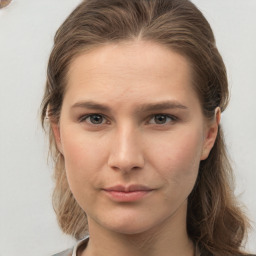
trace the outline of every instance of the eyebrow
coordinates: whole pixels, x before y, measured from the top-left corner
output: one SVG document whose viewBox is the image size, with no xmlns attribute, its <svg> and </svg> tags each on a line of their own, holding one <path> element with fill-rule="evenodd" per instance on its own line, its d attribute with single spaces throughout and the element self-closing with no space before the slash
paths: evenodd
<svg viewBox="0 0 256 256">
<path fill-rule="evenodd" d="M 176 101 L 163 101 L 165 102 L 151 103 L 143 104 L 140 106 L 139 107 L 139 111 L 143 112 L 147 112 L 159 110 L 168 109 L 178 109 L 187 110 L 188 108 L 188 107 Z"/>
<path fill-rule="evenodd" d="M 167 109 L 179 109 L 186 110 L 189 108 L 188 107 L 176 101 L 162 101 L 164 102 L 150 103 L 144 103 L 146 104 L 139 105 L 138 110 L 140 112 L 147 112 L 160 110 Z M 82 101 L 74 104 L 71 108 L 81 108 L 92 109 L 109 112 L 111 111 L 111 108 L 108 106 L 104 104 L 99 103 L 92 101 Z"/>
<path fill-rule="evenodd" d="M 108 111 L 109 113 L 110 109 L 107 105 L 98 103 L 91 101 L 80 101 L 82 102 L 78 102 L 71 106 L 73 107 L 70 108 L 74 109 L 72 108 L 82 108 L 91 109 L 95 109 L 103 111 Z"/>
</svg>

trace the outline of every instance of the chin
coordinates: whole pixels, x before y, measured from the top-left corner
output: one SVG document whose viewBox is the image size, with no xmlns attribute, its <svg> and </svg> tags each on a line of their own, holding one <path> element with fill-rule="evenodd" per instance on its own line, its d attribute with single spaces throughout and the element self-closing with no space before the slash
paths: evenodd
<svg viewBox="0 0 256 256">
<path fill-rule="evenodd" d="M 152 227 L 148 226 L 144 226 L 130 225 L 132 224 L 128 225 L 127 224 L 126 222 L 123 226 L 109 228 L 113 231 L 111 232 L 113 232 L 125 235 L 135 235 L 144 233 L 150 230 L 151 230 Z"/>
<path fill-rule="evenodd" d="M 108 218 L 105 222 L 101 222 L 101 226 L 105 229 L 110 231 L 113 232 L 125 235 L 136 235 L 150 232 L 160 227 L 163 221 L 163 219 L 155 219 L 151 217 L 151 218 L 147 219 L 146 213 L 142 216 L 133 216 L 135 215 L 127 216 L 122 216 L 122 218 L 111 218 L 113 219 Z"/>
</svg>

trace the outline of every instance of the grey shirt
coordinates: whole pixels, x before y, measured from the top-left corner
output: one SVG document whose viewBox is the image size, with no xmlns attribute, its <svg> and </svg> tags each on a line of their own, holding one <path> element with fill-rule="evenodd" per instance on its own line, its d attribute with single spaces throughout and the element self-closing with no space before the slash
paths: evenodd
<svg viewBox="0 0 256 256">
<path fill-rule="evenodd" d="M 86 237 L 82 240 L 77 242 L 73 249 L 69 249 L 59 253 L 52 255 L 55 256 L 77 256 L 77 252 L 79 247 L 83 245 L 86 245 L 88 243 L 89 237 L 88 235 L 87 237 Z M 200 253 L 198 248 L 196 248 L 195 255 L 196 256 L 200 256 Z"/>
<path fill-rule="evenodd" d="M 75 246 L 74 245 L 73 249 L 69 249 L 59 253 L 58 253 L 51 256 L 77 256 L 77 252 L 79 247 L 83 245 L 87 246 L 85 245 L 88 243 L 89 237 L 90 236 L 86 236 L 83 240 L 77 242 Z M 198 248 L 196 246 L 195 255 L 196 256 L 202 256 Z M 252 256 L 256 256 L 256 255 L 250 255 Z M 250 256 L 249 254 L 248 256 Z"/>
</svg>

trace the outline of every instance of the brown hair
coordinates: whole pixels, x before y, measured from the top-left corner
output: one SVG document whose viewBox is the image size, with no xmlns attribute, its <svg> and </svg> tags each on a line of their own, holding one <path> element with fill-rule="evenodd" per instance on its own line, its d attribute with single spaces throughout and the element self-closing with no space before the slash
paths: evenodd
<svg viewBox="0 0 256 256">
<path fill-rule="evenodd" d="M 169 48 L 186 57 L 191 63 L 194 75 L 193 84 L 200 99 L 204 115 L 209 119 L 214 117 L 216 107 L 220 107 L 223 112 L 228 104 L 228 86 L 225 66 L 216 46 L 214 36 L 210 26 L 200 11 L 188 0 L 88 0 L 82 2 L 70 15 L 61 26 L 55 35 L 54 46 L 49 60 L 46 87 L 42 105 L 41 119 L 44 126 L 47 113 L 51 120 L 58 122 L 65 92 L 66 78 L 71 61 L 78 55 L 91 48 L 110 43 L 117 43 L 124 40 L 132 40 L 136 39 L 153 41 Z M 248 221 L 237 204 L 233 195 L 232 178 L 232 171 L 226 153 L 221 126 L 219 130 L 215 144 L 208 158 L 200 163 L 199 173 L 196 184 L 188 199 L 187 229 L 190 237 L 199 247 L 203 255 L 227 255 L 242 254 L 241 248 L 248 226 Z M 55 177 L 56 185 L 53 196 L 53 204 L 61 227 L 64 232 L 78 238 L 83 237 L 87 230 L 87 222 L 86 215 L 75 200 L 68 186 L 64 165 L 64 158 L 57 150 L 51 129 L 49 128 L 50 147 L 55 163 Z"/>
</svg>

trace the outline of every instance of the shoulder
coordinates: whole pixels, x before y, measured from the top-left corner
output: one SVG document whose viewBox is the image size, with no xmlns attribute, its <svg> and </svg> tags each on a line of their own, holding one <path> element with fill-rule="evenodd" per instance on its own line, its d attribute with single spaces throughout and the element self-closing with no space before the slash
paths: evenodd
<svg viewBox="0 0 256 256">
<path fill-rule="evenodd" d="M 68 249 L 68 250 L 63 251 L 59 253 L 52 255 L 53 256 L 72 256 L 73 250 L 72 249 Z"/>
</svg>

